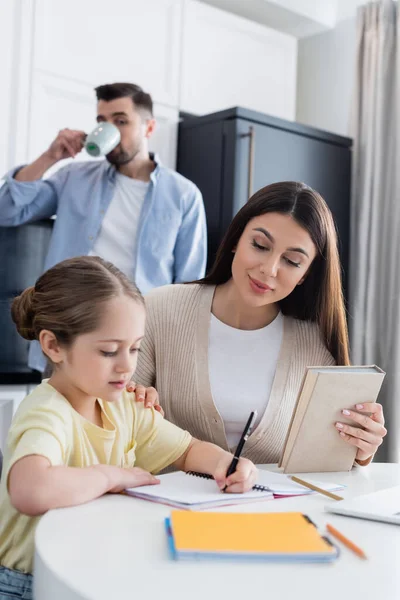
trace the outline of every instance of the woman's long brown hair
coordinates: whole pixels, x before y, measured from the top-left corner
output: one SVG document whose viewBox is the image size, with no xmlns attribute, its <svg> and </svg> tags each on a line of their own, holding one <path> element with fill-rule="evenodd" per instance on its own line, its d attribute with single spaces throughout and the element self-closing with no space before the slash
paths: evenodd
<svg viewBox="0 0 400 600">
<path fill-rule="evenodd" d="M 245 228 L 251 219 L 270 212 L 274 212 L 291 215 L 294 220 L 308 232 L 317 250 L 317 254 L 311 265 L 305 281 L 294 289 L 291 294 L 279 302 L 282 313 L 300 320 L 309 320 L 317 323 L 326 346 L 334 358 L 337 365 L 350 365 L 348 333 L 341 278 L 341 271 L 335 226 L 331 212 L 320 194 L 304 184 L 296 182 L 280 182 L 265 187 L 256 192 L 235 216 L 224 237 L 217 252 L 216 259 L 209 273 L 197 283 L 212 285 L 219 285 L 228 281 L 232 276 L 233 252 Z"/>
</svg>

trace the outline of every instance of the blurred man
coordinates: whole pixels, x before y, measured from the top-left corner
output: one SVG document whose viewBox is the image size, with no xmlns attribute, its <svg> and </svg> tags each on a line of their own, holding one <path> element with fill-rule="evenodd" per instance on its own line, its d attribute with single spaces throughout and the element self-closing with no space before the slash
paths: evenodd
<svg viewBox="0 0 400 600">
<path fill-rule="evenodd" d="M 201 278 L 204 274 L 206 262 L 206 225 L 204 208 L 201 193 L 194 184 L 179 174 L 161 165 L 157 157 L 148 152 L 148 141 L 155 128 L 152 98 L 138 86 L 128 83 L 114 83 L 97 87 L 97 122 L 111 122 L 120 130 L 121 142 L 101 161 L 71 162 L 47 180 L 41 179 L 48 169 L 62 159 L 76 157 L 84 147 L 85 132 L 63 129 L 46 151 L 29 165 L 14 169 L 5 176 L 5 183 L 0 190 L 0 226 L 15 226 L 57 215 L 45 264 L 45 269 L 67 258 L 80 255 L 97 255 L 112 262 L 135 281 L 143 294 L 154 287 Z M 38 344 L 33 342 L 30 353 L 28 366 L 43 371 L 46 364 Z"/>
</svg>

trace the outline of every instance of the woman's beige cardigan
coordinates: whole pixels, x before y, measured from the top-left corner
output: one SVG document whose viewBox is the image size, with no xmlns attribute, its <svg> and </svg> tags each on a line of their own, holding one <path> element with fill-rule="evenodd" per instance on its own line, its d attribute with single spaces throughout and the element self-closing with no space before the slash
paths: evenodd
<svg viewBox="0 0 400 600">
<path fill-rule="evenodd" d="M 189 432 L 198 439 L 212 442 L 228 450 L 223 421 L 214 404 L 210 387 L 208 364 L 209 327 L 212 303 L 215 287 L 196 284 L 177 284 L 155 289 L 146 296 L 147 318 L 146 333 L 139 356 L 138 367 L 133 379 L 139 384 L 156 387 L 166 418 Z M 298 392 L 307 366 L 321 366 L 334 364 L 333 358 L 326 348 L 315 324 L 284 316 L 284 332 L 278 363 L 268 404 L 260 423 L 248 439 L 243 454 L 256 463 L 277 463 L 279 459 Z M 265 358 L 268 362 L 268 347 Z M 225 359 L 229 361 L 229 352 Z M 248 373 L 249 380 L 253 374 Z"/>
</svg>

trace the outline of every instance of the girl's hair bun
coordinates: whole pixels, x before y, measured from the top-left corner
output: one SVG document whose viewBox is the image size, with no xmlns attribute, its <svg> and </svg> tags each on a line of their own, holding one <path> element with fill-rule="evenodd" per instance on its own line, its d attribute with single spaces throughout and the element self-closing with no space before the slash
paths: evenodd
<svg viewBox="0 0 400 600">
<path fill-rule="evenodd" d="M 16 325 L 18 332 L 22 337 L 28 340 L 32 340 L 36 339 L 34 328 L 34 322 L 35 312 L 33 307 L 35 291 L 35 287 L 31 286 L 23 291 L 20 295 L 13 300 L 11 310 L 12 319 Z"/>
</svg>

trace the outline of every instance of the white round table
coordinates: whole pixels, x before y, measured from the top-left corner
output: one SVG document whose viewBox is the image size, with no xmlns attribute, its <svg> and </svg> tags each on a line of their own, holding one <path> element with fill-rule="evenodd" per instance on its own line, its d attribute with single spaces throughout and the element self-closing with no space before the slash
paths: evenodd
<svg viewBox="0 0 400 600">
<path fill-rule="evenodd" d="M 169 554 L 163 520 L 171 511 L 170 507 L 119 495 L 108 495 L 82 506 L 51 511 L 40 520 L 36 533 L 35 548 L 35 600 L 123 600 L 127 598 L 153 600 L 209 600 L 213 599 L 242 600 L 264 598 L 275 600 L 314 600 L 371 599 L 400 600 L 400 527 L 392 525 L 324 513 L 324 505 L 334 501 L 318 494 L 270 501 L 231 507 L 218 510 L 253 512 L 304 511 L 323 530 L 329 521 L 366 552 L 369 560 L 363 560 L 341 545 L 341 556 L 333 564 L 276 564 L 221 561 L 205 562 L 180 562 L 172 560 Z M 350 497 L 379 490 L 400 484 L 400 464 L 373 464 L 365 468 L 357 468 L 348 473 L 312 474 L 313 479 L 346 484 L 346 488 L 339 495 Z M 275 470 L 275 465 L 260 467 Z"/>
</svg>

